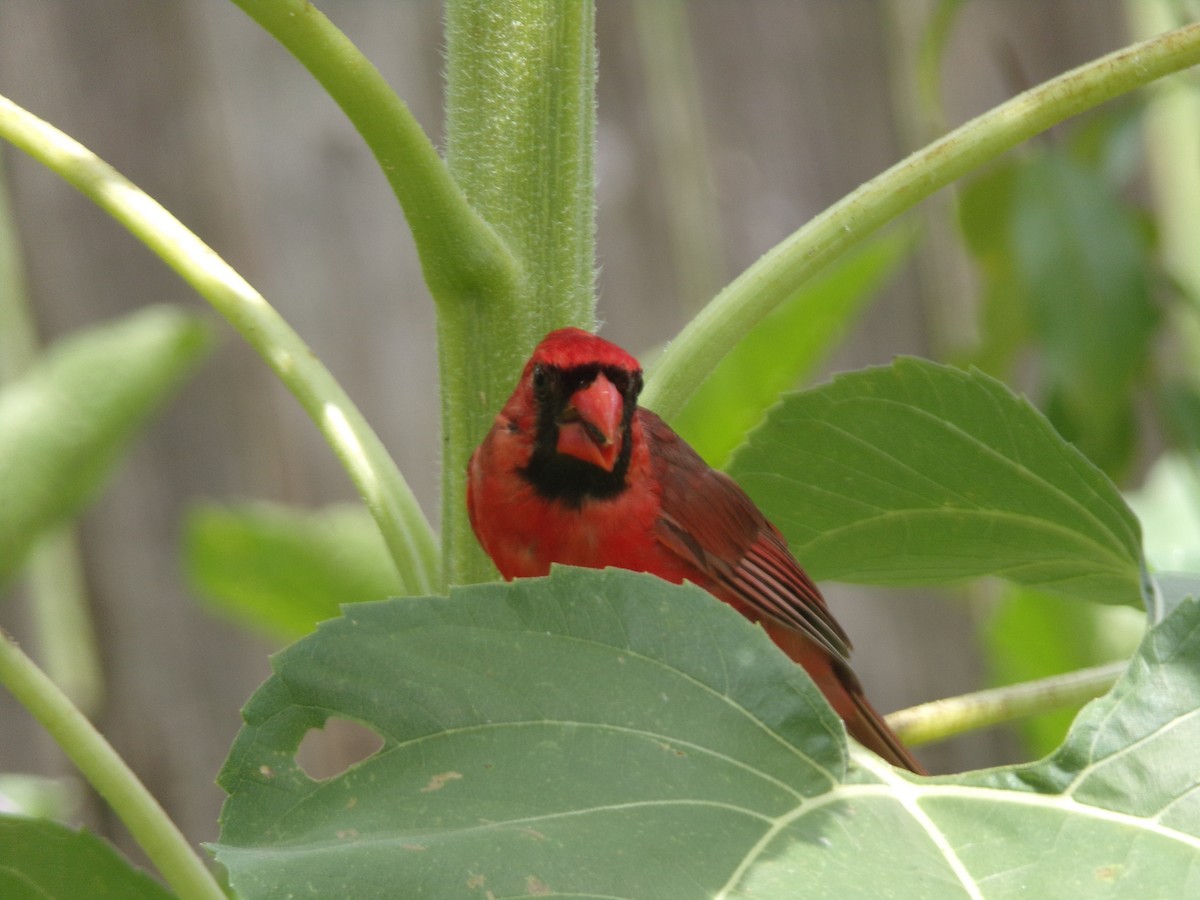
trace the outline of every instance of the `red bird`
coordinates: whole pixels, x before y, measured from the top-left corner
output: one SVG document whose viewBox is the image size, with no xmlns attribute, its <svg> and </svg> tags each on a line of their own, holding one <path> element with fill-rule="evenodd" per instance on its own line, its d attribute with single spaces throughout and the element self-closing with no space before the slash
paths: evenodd
<svg viewBox="0 0 1200 900">
<path fill-rule="evenodd" d="M 919 773 L 924 771 L 868 701 L 847 661 L 851 642 L 831 614 L 820 592 L 789 551 L 783 537 L 732 479 L 711 467 L 654 413 L 636 406 L 643 379 L 638 361 L 616 345 L 576 328 L 564 328 L 548 334 L 534 351 L 517 386 L 469 463 L 468 504 L 472 525 L 480 542 L 505 579 L 547 575 L 552 563 L 598 568 L 612 566 L 654 574 L 673 583 L 694 582 L 763 627 L 779 647 L 805 668 L 857 740 L 893 764 Z"/>
</svg>

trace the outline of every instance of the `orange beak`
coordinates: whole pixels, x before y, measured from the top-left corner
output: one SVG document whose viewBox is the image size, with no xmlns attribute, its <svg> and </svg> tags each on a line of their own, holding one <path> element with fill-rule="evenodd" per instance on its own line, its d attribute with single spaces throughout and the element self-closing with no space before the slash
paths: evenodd
<svg viewBox="0 0 1200 900">
<path fill-rule="evenodd" d="M 620 393 L 604 374 L 600 372 L 591 384 L 575 393 L 559 419 L 558 452 L 574 456 L 608 471 L 612 470 L 620 450 L 620 428 L 623 415 L 624 401 Z"/>
</svg>

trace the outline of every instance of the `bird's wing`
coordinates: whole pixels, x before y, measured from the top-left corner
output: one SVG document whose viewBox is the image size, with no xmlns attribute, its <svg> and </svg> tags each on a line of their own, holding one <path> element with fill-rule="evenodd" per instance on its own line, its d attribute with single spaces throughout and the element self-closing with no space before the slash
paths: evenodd
<svg viewBox="0 0 1200 900">
<path fill-rule="evenodd" d="M 661 513 L 657 526 L 657 537 L 664 546 L 700 571 L 717 591 L 749 607 L 759 615 L 805 635 L 827 650 L 835 658 L 846 662 L 851 648 L 848 637 L 831 615 L 820 592 L 789 551 L 781 534 L 762 514 L 754 503 L 730 477 L 710 467 L 654 413 L 638 410 L 643 430 L 655 450 L 651 455 L 656 481 L 661 490 Z"/>
</svg>

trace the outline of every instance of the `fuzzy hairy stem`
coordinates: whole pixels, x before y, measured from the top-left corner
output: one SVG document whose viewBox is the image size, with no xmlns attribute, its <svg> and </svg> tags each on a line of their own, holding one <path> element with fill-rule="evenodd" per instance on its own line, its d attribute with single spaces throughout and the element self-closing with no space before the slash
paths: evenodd
<svg viewBox="0 0 1200 900">
<path fill-rule="evenodd" d="M 447 71 L 447 164 L 471 205 L 499 234 L 517 262 L 521 276 L 515 282 L 439 304 L 439 348 L 443 425 L 443 555 L 449 583 L 469 583 L 495 577 L 494 569 L 478 547 L 470 527 L 464 502 L 467 461 L 514 385 L 527 355 L 547 330 L 566 325 L 592 327 L 594 311 L 595 214 L 594 210 L 595 62 L 593 3 L 579 0 L 447 0 L 446 9 Z"/>
</svg>

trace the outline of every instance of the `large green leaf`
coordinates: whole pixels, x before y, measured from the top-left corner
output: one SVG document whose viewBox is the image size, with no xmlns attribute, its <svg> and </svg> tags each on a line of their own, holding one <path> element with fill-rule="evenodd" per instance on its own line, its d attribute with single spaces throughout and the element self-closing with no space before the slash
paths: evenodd
<svg viewBox="0 0 1200 900">
<path fill-rule="evenodd" d="M 1061 748 L 1041 763 L 966 775 L 962 797 L 953 793 L 924 804 L 949 840 L 972 839 L 960 852 L 961 861 L 989 886 L 987 896 L 1023 896 L 1031 871 L 1042 872 L 1049 890 L 1033 892 L 1038 896 L 1087 897 L 1190 897 L 1200 892 L 1200 791 L 1195 750 L 1200 744 L 1200 603 L 1187 599 L 1147 635 L 1124 676 L 1107 695 L 1086 705 Z M 970 789 L 1005 792 L 1001 804 L 1012 803 L 1020 817 L 1007 824 L 1021 830 L 1027 854 L 1019 863 L 980 839 L 978 798 Z"/>
<path fill-rule="evenodd" d="M 910 232 L 896 231 L 870 242 L 841 259 L 823 273 L 801 287 L 748 334 L 707 377 L 671 424 L 712 466 L 722 467 L 748 431 L 760 421 L 781 392 L 797 387 L 835 349 L 867 303 L 873 299 L 906 258 L 913 241 Z"/>
<path fill-rule="evenodd" d="M 991 377 L 917 359 L 900 359 L 890 366 L 853 372 L 812 390 L 786 397 L 734 458 L 729 469 L 786 535 L 796 555 L 815 578 L 887 584 L 939 583 L 992 574 L 1057 594 L 1105 602 L 1138 603 L 1142 584 L 1139 526 L 1110 481 L 1076 450 L 1060 438 L 1041 414 Z"/>
<path fill-rule="evenodd" d="M 168 307 L 153 307 L 60 341 L 23 376 L 0 390 L 0 581 L 18 567 L 37 535 L 71 517 L 92 498 L 144 421 L 165 399 L 197 361 L 207 344 L 207 331 L 196 317 Z"/>
<path fill-rule="evenodd" d="M 319 510 L 306 510 L 274 504 L 254 503 L 230 508 L 207 503 L 190 511 L 185 534 L 186 563 L 191 584 L 207 606 L 235 620 L 278 637 L 293 639 L 311 631 L 317 622 L 338 615 L 340 603 L 377 599 L 400 593 L 402 585 L 373 518 L 359 505 L 334 506 Z"/>
<path fill-rule="evenodd" d="M 229 793 L 216 852 L 241 896 L 465 897 L 592 896 L 635 898 L 1057 897 L 1183 897 L 1200 879 L 1200 819 L 1192 751 L 1200 739 L 1200 608 L 1189 600 L 1149 636 L 1128 674 L 1110 696 L 1087 707 L 1063 749 L 1047 763 L 957 778 L 921 779 L 894 770 L 863 749 L 847 754 L 839 724 L 806 677 L 755 627 L 705 593 L 629 572 L 561 569 L 547 579 L 458 589 L 449 596 L 356 605 L 274 659 L 275 674 L 252 699 L 220 783 Z M 380 752 L 336 777 L 314 782 L 295 764 L 295 751 L 306 732 L 334 716 L 368 725 L 385 738 Z"/>
<path fill-rule="evenodd" d="M 466 896 L 472 880 L 499 897 L 526 892 L 539 881 L 563 892 L 601 885 L 617 896 L 662 896 L 683 882 L 715 890 L 764 835 L 764 824 L 834 785 L 847 765 L 838 721 L 807 678 L 740 616 L 694 587 L 678 588 L 634 572 L 559 570 L 550 579 L 458 589 L 449 596 L 357 605 L 274 659 L 276 673 L 243 710 L 247 722 L 218 781 L 231 795 L 223 812 L 219 859 L 230 868 L 233 887 L 247 896 L 267 896 L 294 884 L 309 883 L 319 896 Z M 314 783 L 297 767 L 293 756 L 302 736 L 332 714 L 370 726 L 386 739 L 381 752 L 339 778 Z M 728 853 L 695 854 L 719 838 Z"/>
<path fill-rule="evenodd" d="M 163 900 L 174 896 L 117 853 L 108 843 L 87 831 L 77 831 L 60 824 L 45 820 L 0 814 L 0 897 L 10 900 Z"/>
</svg>

